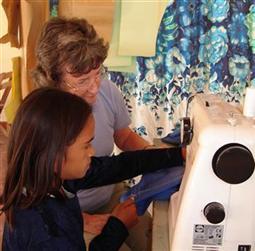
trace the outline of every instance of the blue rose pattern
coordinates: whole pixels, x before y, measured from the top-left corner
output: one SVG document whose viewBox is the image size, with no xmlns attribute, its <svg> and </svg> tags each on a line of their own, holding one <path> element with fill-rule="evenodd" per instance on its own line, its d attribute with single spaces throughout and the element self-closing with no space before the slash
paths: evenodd
<svg viewBox="0 0 255 251">
<path fill-rule="evenodd" d="M 157 124 L 167 118 L 171 125 L 174 115 L 182 100 L 186 99 L 191 93 L 207 91 L 214 93 L 219 93 L 228 101 L 238 102 L 242 99 L 245 89 L 249 85 L 255 85 L 255 0 L 237 0 L 233 1 L 225 0 L 178 0 L 169 2 L 160 25 L 157 40 L 155 57 L 137 57 L 137 64 L 138 74 L 133 74 L 110 72 L 109 76 L 120 88 L 124 96 L 128 109 L 131 114 L 136 112 L 131 104 L 130 100 L 135 99 L 138 106 L 146 105 L 151 116 Z M 133 129 L 143 136 L 149 134 L 145 123 Z M 155 126 L 155 135 L 161 136 L 169 133 L 164 130 L 164 125 Z"/>
</svg>

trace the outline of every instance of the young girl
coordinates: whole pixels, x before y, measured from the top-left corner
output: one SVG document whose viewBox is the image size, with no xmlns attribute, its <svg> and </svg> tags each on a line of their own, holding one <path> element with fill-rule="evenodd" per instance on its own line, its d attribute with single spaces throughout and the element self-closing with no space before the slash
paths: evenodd
<svg viewBox="0 0 255 251">
<path fill-rule="evenodd" d="M 11 129 L 7 160 L 8 168 L 2 199 L 2 206 L 1 210 L 6 216 L 6 222 L 4 230 L 2 250 L 21 251 L 26 250 L 69 251 L 86 251 L 83 235 L 83 222 L 76 192 L 81 189 L 110 184 L 148 172 L 163 168 L 182 165 L 182 156 L 180 148 L 163 149 L 127 152 L 111 157 L 93 157 L 94 151 L 91 145 L 94 135 L 94 121 L 90 106 L 80 97 L 60 90 L 48 88 L 42 88 L 33 92 L 25 98 L 18 111 Z M 133 226 L 137 220 L 135 205 L 131 199 L 126 202 L 117 206 L 100 234 L 91 241 L 89 250 L 118 250 L 128 234 L 127 229 Z"/>
</svg>

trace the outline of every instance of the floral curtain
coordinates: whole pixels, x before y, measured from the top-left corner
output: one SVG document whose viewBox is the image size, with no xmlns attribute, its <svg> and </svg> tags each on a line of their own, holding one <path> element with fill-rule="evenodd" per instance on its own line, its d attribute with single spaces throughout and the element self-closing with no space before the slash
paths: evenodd
<svg viewBox="0 0 255 251">
<path fill-rule="evenodd" d="M 176 0 L 170 1 L 162 19 L 157 38 L 156 53 L 155 57 L 137 57 L 137 74 L 113 72 L 109 74 L 112 81 L 118 85 L 122 92 L 132 119 L 132 127 L 135 131 L 149 140 L 162 137 L 168 134 L 180 117 L 181 105 L 191 93 L 204 92 L 219 93 L 226 101 L 241 102 L 247 85 L 255 85 L 255 0 Z"/>
</svg>

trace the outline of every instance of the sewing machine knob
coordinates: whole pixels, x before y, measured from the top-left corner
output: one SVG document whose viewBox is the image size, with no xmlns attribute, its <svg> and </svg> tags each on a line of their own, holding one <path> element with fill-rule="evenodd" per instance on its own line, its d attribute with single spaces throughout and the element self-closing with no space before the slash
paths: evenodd
<svg viewBox="0 0 255 251">
<path fill-rule="evenodd" d="M 231 143 L 223 146 L 217 150 L 213 157 L 212 164 L 213 170 L 216 176 L 222 180 L 230 184 L 239 184 L 249 179 L 252 175 L 254 171 L 255 167 L 255 162 L 252 154 L 247 147 L 240 144 L 235 143 Z"/>
<path fill-rule="evenodd" d="M 180 128 L 181 136 L 181 142 L 182 146 L 185 146 L 190 144 L 192 139 L 193 133 L 192 127 L 191 125 L 191 121 L 189 117 L 183 117 L 181 120 L 181 130 Z"/>
<path fill-rule="evenodd" d="M 207 204 L 204 209 L 204 214 L 206 218 L 210 223 L 214 224 L 218 224 L 224 220 L 225 218 L 225 211 L 223 205 L 217 202 L 212 202 L 208 204 Z"/>
</svg>

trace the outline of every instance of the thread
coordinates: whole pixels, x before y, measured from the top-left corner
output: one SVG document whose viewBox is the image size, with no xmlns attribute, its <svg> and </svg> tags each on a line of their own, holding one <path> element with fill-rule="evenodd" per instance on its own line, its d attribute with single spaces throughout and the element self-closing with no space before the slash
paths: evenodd
<svg viewBox="0 0 255 251">
<path fill-rule="evenodd" d="M 255 88 L 253 87 L 247 87 L 244 101 L 243 110 L 243 115 L 247 117 L 255 117 Z"/>
</svg>

